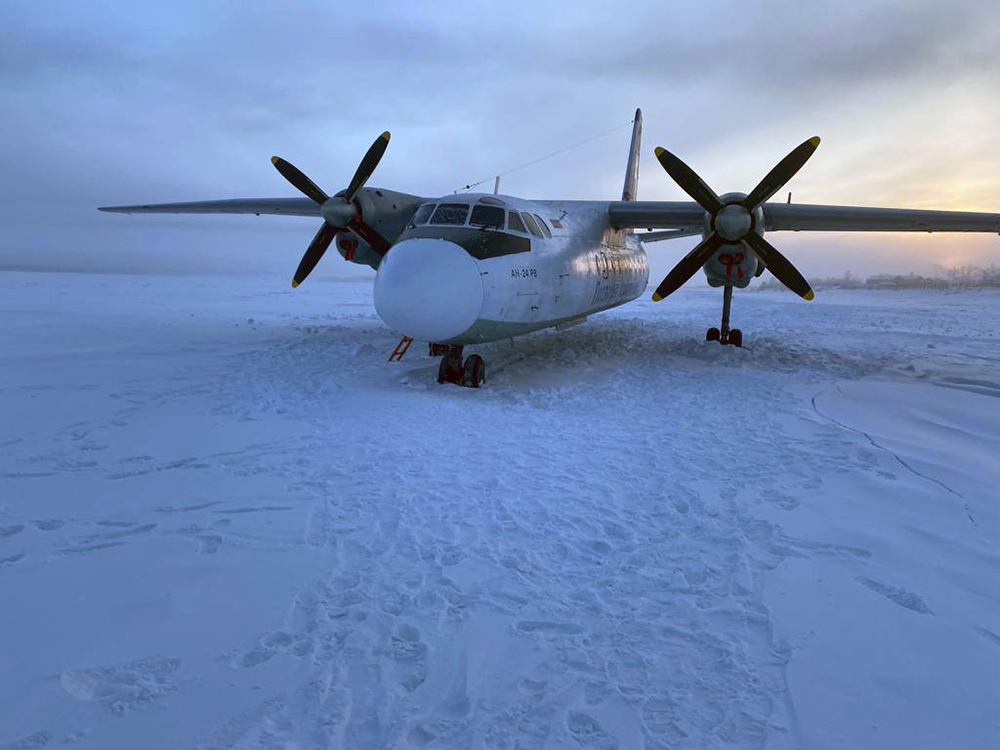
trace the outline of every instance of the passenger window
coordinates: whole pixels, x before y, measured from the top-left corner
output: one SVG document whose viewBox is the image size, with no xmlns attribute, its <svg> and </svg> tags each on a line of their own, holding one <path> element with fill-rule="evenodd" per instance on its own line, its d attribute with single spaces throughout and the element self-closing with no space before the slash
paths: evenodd
<svg viewBox="0 0 1000 750">
<path fill-rule="evenodd" d="M 516 212 L 512 211 L 509 214 L 508 225 L 508 229 L 522 233 L 527 233 L 525 226 Z"/>
<path fill-rule="evenodd" d="M 540 238 L 543 236 L 537 225 L 531 215 L 523 211 L 521 215 L 531 234 Z"/>
<path fill-rule="evenodd" d="M 411 219 L 410 226 L 426 224 L 436 205 L 430 202 L 429 204 L 424 204 L 419 207 Z"/>
<path fill-rule="evenodd" d="M 504 227 L 505 213 L 504 209 L 496 206 L 481 205 L 477 205 L 473 207 L 469 223 L 472 226 L 501 229 Z"/>
<path fill-rule="evenodd" d="M 433 225 L 464 225 L 469 211 L 469 204 L 439 204 L 429 223 Z"/>
<path fill-rule="evenodd" d="M 539 215 L 535 214 L 533 215 L 542 231 L 547 238 L 551 238 L 552 235 L 550 230 L 544 220 L 539 216 Z"/>
</svg>

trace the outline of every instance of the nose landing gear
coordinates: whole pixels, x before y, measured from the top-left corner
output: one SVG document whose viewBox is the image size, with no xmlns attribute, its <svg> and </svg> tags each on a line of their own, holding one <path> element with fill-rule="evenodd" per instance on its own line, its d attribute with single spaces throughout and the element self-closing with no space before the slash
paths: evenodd
<svg viewBox="0 0 1000 750">
<path fill-rule="evenodd" d="M 439 365 L 438 378 L 438 383 L 451 383 L 478 389 L 485 380 L 485 362 L 479 354 L 472 354 L 463 362 L 462 355 L 464 346 L 458 345 L 447 346 L 438 344 L 431 344 L 431 352 L 432 356 L 446 348 Z"/>
<path fill-rule="evenodd" d="M 733 289 L 733 285 L 727 284 L 724 288 L 723 310 L 721 328 L 709 328 L 706 334 L 706 341 L 717 341 L 723 345 L 730 344 L 738 347 L 742 347 L 742 333 L 740 329 L 729 329 L 729 322 Z"/>
</svg>

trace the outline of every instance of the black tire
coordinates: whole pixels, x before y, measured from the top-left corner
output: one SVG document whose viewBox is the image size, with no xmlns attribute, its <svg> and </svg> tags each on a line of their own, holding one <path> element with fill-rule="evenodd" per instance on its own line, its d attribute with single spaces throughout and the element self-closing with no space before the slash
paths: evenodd
<svg viewBox="0 0 1000 750">
<path fill-rule="evenodd" d="M 465 362 L 462 381 L 464 386 L 475 388 L 479 388 L 485 379 L 485 363 L 481 356 L 477 354 L 473 354 L 468 357 Z"/>
<path fill-rule="evenodd" d="M 736 347 L 742 347 L 742 333 L 740 329 L 734 329 L 730 331 L 729 336 L 728 342 Z"/>
<path fill-rule="evenodd" d="M 713 327 L 708 330 L 706 334 L 706 341 L 720 341 L 720 333 L 719 329 Z"/>
<path fill-rule="evenodd" d="M 451 354 L 444 355 L 439 364 L 438 383 L 461 383 L 463 376 L 463 370 L 461 357 Z"/>
</svg>

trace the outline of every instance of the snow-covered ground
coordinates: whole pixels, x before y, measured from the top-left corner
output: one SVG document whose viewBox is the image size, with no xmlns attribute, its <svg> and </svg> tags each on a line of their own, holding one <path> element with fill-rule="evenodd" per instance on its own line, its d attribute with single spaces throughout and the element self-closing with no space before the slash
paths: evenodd
<svg viewBox="0 0 1000 750">
<path fill-rule="evenodd" d="M 0 747 L 26 749 L 73 742 L 81 748 L 996 748 L 1000 739 L 1000 293 L 825 291 L 811 304 L 782 293 L 736 293 L 733 320 L 746 333 L 743 351 L 702 342 L 705 327 L 718 324 L 719 292 L 685 289 L 661 304 L 638 301 L 573 328 L 479 348 L 492 368 L 482 391 L 436 384 L 436 363 L 415 346 L 402 363 L 386 363 L 397 338 L 374 316 L 370 282 L 312 280 L 293 293 L 284 278 L 115 276 L 5 272 L 0 284 Z"/>
</svg>

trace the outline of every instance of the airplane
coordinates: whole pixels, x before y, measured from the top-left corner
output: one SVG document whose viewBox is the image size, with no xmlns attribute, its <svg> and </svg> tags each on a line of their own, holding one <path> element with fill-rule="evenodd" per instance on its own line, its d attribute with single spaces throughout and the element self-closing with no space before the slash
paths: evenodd
<svg viewBox="0 0 1000 750">
<path fill-rule="evenodd" d="M 553 327 L 560 329 L 585 321 L 590 315 L 636 300 L 647 287 L 650 266 L 642 243 L 700 235 L 702 240 L 664 277 L 651 296 L 655 302 L 668 297 L 702 268 L 710 286 L 724 289 L 721 326 L 707 329 L 706 340 L 742 347 L 743 331 L 729 326 L 733 289 L 746 287 L 766 270 L 803 299 L 813 300 L 813 289 L 794 265 L 765 238 L 765 233 L 784 231 L 1000 232 L 1000 214 L 769 202 L 807 162 L 821 141 L 814 136 L 793 149 L 749 193 L 731 192 L 719 195 L 678 157 L 660 146 L 654 149 L 658 162 L 692 201 L 638 201 L 637 195 L 642 113 L 636 110 L 621 200 L 528 200 L 503 194 L 467 193 L 430 198 L 365 186 L 388 148 L 389 131 L 375 139 L 346 188 L 330 196 L 296 167 L 275 155 L 273 165 L 305 198 L 257 198 L 107 207 L 98 210 L 119 213 L 258 214 L 321 217 L 323 221 L 291 279 L 294 288 L 305 280 L 332 243 L 346 261 L 371 266 L 376 272 L 373 295 L 377 315 L 391 328 L 409 339 L 428 342 L 431 356 L 440 356 L 437 381 L 479 388 L 486 376 L 485 362 L 477 353 L 463 359 L 464 346 L 506 339 Z"/>
</svg>

